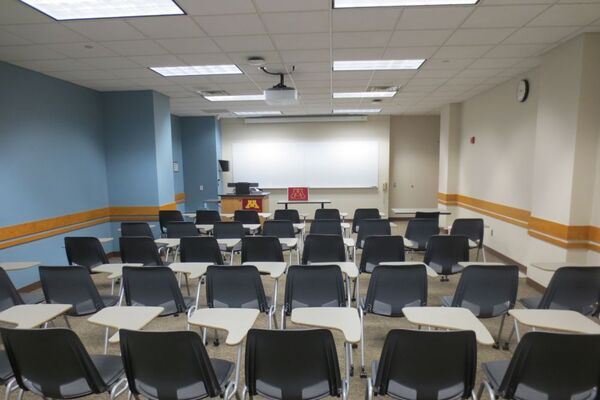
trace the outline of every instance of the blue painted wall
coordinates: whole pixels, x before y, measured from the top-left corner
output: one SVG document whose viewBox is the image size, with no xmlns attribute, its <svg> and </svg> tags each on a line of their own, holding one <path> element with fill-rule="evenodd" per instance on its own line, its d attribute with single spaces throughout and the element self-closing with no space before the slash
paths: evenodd
<svg viewBox="0 0 600 400">
<path fill-rule="evenodd" d="M 220 140 L 218 121 L 213 117 L 180 117 L 183 157 L 185 167 L 184 182 L 186 197 L 186 211 L 193 211 L 202 207 L 204 200 L 217 198 L 218 192 L 218 178 L 217 155 L 217 147 Z M 199 189 L 202 184 L 204 191 Z"/>
</svg>

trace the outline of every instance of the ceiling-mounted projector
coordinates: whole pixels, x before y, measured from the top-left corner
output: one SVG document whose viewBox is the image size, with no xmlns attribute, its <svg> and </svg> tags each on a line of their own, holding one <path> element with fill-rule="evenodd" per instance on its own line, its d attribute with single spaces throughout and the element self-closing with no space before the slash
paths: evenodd
<svg viewBox="0 0 600 400">
<path fill-rule="evenodd" d="M 271 75 L 278 75 L 280 78 L 280 82 L 276 85 L 271 88 L 264 91 L 265 98 L 265 102 L 270 105 L 286 105 L 295 104 L 298 98 L 296 89 L 291 87 L 286 86 L 284 82 L 285 73 L 275 73 L 267 71 L 265 67 L 259 68 L 264 72 Z"/>
</svg>

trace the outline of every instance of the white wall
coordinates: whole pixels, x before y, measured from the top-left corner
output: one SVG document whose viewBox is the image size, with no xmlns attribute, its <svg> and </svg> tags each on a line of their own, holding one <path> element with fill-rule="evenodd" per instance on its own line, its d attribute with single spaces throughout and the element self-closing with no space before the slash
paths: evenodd
<svg viewBox="0 0 600 400">
<path fill-rule="evenodd" d="M 439 158 L 440 120 L 439 116 L 393 116 L 391 120 L 390 149 L 390 208 L 437 207 L 437 201 Z"/>
<path fill-rule="evenodd" d="M 317 189 L 311 190 L 311 198 L 316 199 L 320 198 L 332 200 L 331 208 L 338 208 L 344 212 L 353 213 L 356 208 L 369 207 L 376 207 L 383 211 L 388 209 L 388 192 L 383 190 L 383 186 L 389 182 L 390 122 L 390 118 L 386 116 L 372 116 L 365 122 L 286 123 L 282 124 L 246 124 L 243 119 L 224 119 L 220 121 L 221 125 L 222 159 L 232 160 L 232 144 L 236 142 L 269 141 L 313 141 L 376 140 L 379 144 L 379 188 L 357 189 Z M 271 210 L 278 208 L 276 201 L 287 199 L 285 190 L 270 190 L 271 194 L 270 198 Z M 318 206 L 308 205 L 297 207 L 302 212 L 308 212 L 311 217 Z M 226 183 L 231 180 L 232 173 L 228 173 L 223 176 Z M 348 173 L 352 174 L 352 165 L 348 164 Z M 232 162 L 232 169 L 235 170 L 235 166 Z"/>
</svg>

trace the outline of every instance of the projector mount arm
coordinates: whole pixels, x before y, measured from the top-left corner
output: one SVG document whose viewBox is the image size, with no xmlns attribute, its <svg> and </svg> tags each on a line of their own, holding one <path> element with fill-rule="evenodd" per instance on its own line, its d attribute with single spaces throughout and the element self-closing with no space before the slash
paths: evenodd
<svg viewBox="0 0 600 400">
<path fill-rule="evenodd" d="M 295 66 L 291 66 L 291 72 L 287 73 L 273 72 L 268 71 L 265 67 L 260 67 L 259 69 L 265 73 L 270 75 L 279 76 L 280 78 L 280 83 L 275 87 L 285 87 L 284 81 L 284 77 L 285 75 L 293 73 L 295 70 Z"/>
</svg>

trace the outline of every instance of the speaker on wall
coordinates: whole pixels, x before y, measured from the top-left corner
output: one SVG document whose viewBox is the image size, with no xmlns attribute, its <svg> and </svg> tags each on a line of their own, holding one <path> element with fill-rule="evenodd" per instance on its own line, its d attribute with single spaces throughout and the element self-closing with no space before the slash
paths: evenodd
<svg viewBox="0 0 600 400">
<path fill-rule="evenodd" d="M 229 162 L 228 160 L 218 160 L 220 168 L 222 172 L 228 172 L 230 171 L 230 167 Z"/>
</svg>

